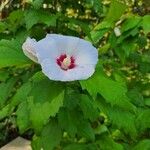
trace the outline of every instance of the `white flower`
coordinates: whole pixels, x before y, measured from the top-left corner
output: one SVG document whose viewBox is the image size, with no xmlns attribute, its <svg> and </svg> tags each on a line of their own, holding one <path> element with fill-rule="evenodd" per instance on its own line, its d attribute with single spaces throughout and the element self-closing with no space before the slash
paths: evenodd
<svg viewBox="0 0 150 150">
<path fill-rule="evenodd" d="M 34 47 L 36 43 L 37 43 L 35 39 L 32 39 L 28 37 L 24 43 L 23 42 L 22 48 L 25 55 L 33 61 L 37 63 L 38 61 L 36 54 L 35 49 Z"/>
<path fill-rule="evenodd" d="M 118 37 L 121 35 L 121 32 L 119 28 L 117 27 L 114 28 L 114 32 L 117 38 Z"/>
<path fill-rule="evenodd" d="M 36 56 L 42 68 L 42 72 L 50 79 L 53 80 L 62 81 L 66 81 L 83 80 L 88 78 L 94 73 L 96 64 L 97 64 L 98 60 L 98 53 L 97 48 L 93 47 L 91 43 L 82 39 L 76 37 L 59 35 L 55 34 L 48 34 L 45 38 L 37 42 L 36 45 L 34 42 L 34 48 L 36 52 Z"/>
</svg>

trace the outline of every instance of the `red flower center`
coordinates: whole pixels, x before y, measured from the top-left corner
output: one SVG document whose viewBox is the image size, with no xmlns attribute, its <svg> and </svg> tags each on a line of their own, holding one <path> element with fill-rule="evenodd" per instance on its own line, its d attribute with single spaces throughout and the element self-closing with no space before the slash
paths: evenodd
<svg viewBox="0 0 150 150">
<path fill-rule="evenodd" d="M 75 60 L 73 56 L 65 55 L 67 54 L 63 54 L 59 56 L 56 60 L 57 64 L 59 65 L 61 69 L 65 70 L 72 69 L 76 66 L 75 64 Z"/>
</svg>

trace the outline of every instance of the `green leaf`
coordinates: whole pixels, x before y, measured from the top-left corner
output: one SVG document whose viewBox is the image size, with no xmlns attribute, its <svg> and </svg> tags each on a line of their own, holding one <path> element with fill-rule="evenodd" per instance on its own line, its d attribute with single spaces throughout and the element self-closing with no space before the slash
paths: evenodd
<svg viewBox="0 0 150 150">
<path fill-rule="evenodd" d="M 112 24 L 106 20 L 103 21 L 97 25 L 95 26 L 94 30 L 100 30 L 108 28 L 111 28 Z"/>
<path fill-rule="evenodd" d="M 101 150 L 124 150 L 123 146 L 121 144 L 117 143 L 114 141 L 113 140 L 113 139 L 108 136 L 104 135 L 102 135 L 98 141 L 97 139 L 96 143 L 99 145 L 100 149 Z"/>
<path fill-rule="evenodd" d="M 106 20 L 111 23 L 112 23 L 117 21 L 122 15 L 125 11 L 127 7 L 125 3 L 118 0 L 112 0 L 111 3 L 108 14 L 107 13 Z"/>
<path fill-rule="evenodd" d="M 32 4 L 35 9 L 39 9 L 42 5 L 44 0 L 34 0 L 32 3 Z"/>
<path fill-rule="evenodd" d="M 22 134 L 23 133 L 30 127 L 29 114 L 28 106 L 27 101 L 25 101 L 20 104 L 16 113 L 17 117 L 17 124 L 19 128 L 20 133 Z"/>
<path fill-rule="evenodd" d="M 29 112 L 27 103 L 27 99 L 28 95 L 31 90 L 31 84 L 32 83 L 28 82 L 24 84 L 17 90 L 17 91 L 15 95 L 11 98 L 11 100 L 9 104 L 4 110 L 7 112 L 6 115 L 11 114 L 16 106 L 18 105 L 18 108 L 16 112 L 17 118 L 17 124 L 19 128 L 20 133 L 24 133 L 24 131 L 26 131 L 29 127 Z"/>
<path fill-rule="evenodd" d="M 114 50 L 116 54 L 119 58 L 120 59 L 122 64 L 124 64 L 126 59 L 126 56 L 125 52 L 121 46 L 118 46 L 114 48 Z"/>
<path fill-rule="evenodd" d="M 95 134 L 99 135 L 104 133 L 109 132 L 109 131 L 106 125 L 100 124 L 94 129 L 95 133 Z"/>
<path fill-rule="evenodd" d="M 7 78 L 8 80 L 9 74 L 6 70 L 0 70 L 0 81 L 6 81 Z"/>
<path fill-rule="evenodd" d="M 138 39 L 137 43 L 140 48 L 142 48 L 146 46 L 147 44 L 147 37 L 143 35 L 142 35 L 138 37 Z"/>
<path fill-rule="evenodd" d="M 50 81 L 46 76 L 44 76 L 42 72 L 37 72 L 27 83 L 23 84 L 12 99 L 11 103 L 12 107 L 16 106 L 17 105 L 21 102 L 22 102 L 26 104 L 24 105 L 21 103 L 21 105 L 19 105 L 19 109 L 17 114 L 19 115 L 18 122 L 19 128 L 22 133 L 27 127 L 28 129 L 28 120 L 27 116 L 25 117 L 26 119 L 22 121 L 21 118 L 25 113 L 23 112 L 27 111 L 29 114 L 29 118 L 32 124 L 34 129 L 38 132 L 40 131 L 44 124 L 46 124 L 50 116 L 55 116 L 59 109 L 63 104 L 63 98 L 64 94 L 63 89 L 61 85 Z M 26 105 L 27 98 L 28 100 L 28 101 L 27 105 Z M 23 121 L 25 121 L 24 125 L 23 126 Z"/>
<path fill-rule="evenodd" d="M 75 144 L 71 144 L 65 147 L 63 150 L 97 150 L 97 148 L 96 144 L 83 144 L 73 143 Z"/>
<path fill-rule="evenodd" d="M 110 47 L 110 43 L 108 43 L 98 49 L 100 55 L 107 53 Z"/>
<path fill-rule="evenodd" d="M 91 28 L 90 30 L 89 24 L 79 20 L 71 18 L 68 18 L 68 20 L 70 23 L 71 27 L 78 25 L 81 29 L 87 36 L 90 40 L 92 40 L 91 37 L 91 33 L 90 35 Z"/>
<path fill-rule="evenodd" d="M 82 120 L 81 122 L 80 120 L 80 124 L 78 126 L 78 130 L 79 134 L 89 140 L 94 141 L 95 139 L 94 131 L 91 126 L 89 122 L 87 121 Z"/>
<path fill-rule="evenodd" d="M 65 109 L 64 109 L 59 112 L 58 117 L 60 126 L 71 136 L 74 137 L 76 133 L 82 137 L 86 138 L 88 140 L 94 141 L 95 138 L 94 131 L 91 126 L 89 122 L 87 121 L 89 120 L 85 120 L 85 117 L 84 119 L 83 114 L 78 111 L 76 111 L 77 109 L 77 108 L 74 110 L 69 111 Z"/>
<path fill-rule="evenodd" d="M 20 22 L 22 19 L 23 15 L 23 11 L 21 10 L 14 10 L 16 11 L 12 11 L 8 17 L 9 18 L 7 18 L 10 23 L 14 23 L 18 24 L 22 22 Z"/>
<path fill-rule="evenodd" d="M 95 139 L 94 131 L 91 126 L 88 120 L 85 120 L 82 114 L 83 113 L 78 112 L 80 111 L 75 111 L 77 110 L 76 108 L 74 111 L 70 111 L 71 116 L 73 119 L 74 123 L 76 126 L 78 130 L 78 134 L 83 137 L 87 139 L 87 140 L 94 141 Z"/>
<path fill-rule="evenodd" d="M 24 84 L 17 90 L 16 94 L 12 97 L 12 99 L 10 104 L 13 108 L 14 107 L 20 103 L 26 101 L 28 96 L 30 92 L 32 87 L 31 88 L 31 84 L 32 83 L 28 82 Z"/>
<path fill-rule="evenodd" d="M 76 91 L 78 90 L 72 90 L 71 88 L 67 87 L 66 88 L 65 93 L 64 106 L 69 110 L 73 110 L 77 107 L 78 107 L 79 102 L 80 100 L 80 96 L 79 92 Z"/>
<path fill-rule="evenodd" d="M 97 117 L 98 119 L 99 113 L 96 106 L 95 101 L 90 100 L 88 96 L 86 95 L 80 95 L 80 99 L 79 103 L 81 104 L 79 104 L 83 112 L 85 119 L 91 119 L 89 120 L 94 121 Z"/>
<path fill-rule="evenodd" d="M 48 12 L 40 10 L 35 10 L 31 9 L 33 10 L 26 11 L 25 16 L 26 26 L 28 30 L 34 26 L 35 24 L 42 23 L 47 25 L 48 26 L 54 26 L 56 25 L 56 21 L 58 17 L 58 15 L 50 14 Z"/>
<path fill-rule="evenodd" d="M 12 79 L 14 78 L 10 79 L 7 83 L 1 83 L 0 86 L 0 107 L 1 109 L 4 105 L 12 90 L 15 83 L 16 83 L 16 79 Z"/>
<path fill-rule="evenodd" d="M 92 9 L 99 15 L 101 15 L 102 11 L 102 4 L 100 0 L 86 0 L 86 5 L 87 5 Z"/>
<path fill-rule="evenodd" d="M 34 83 L 34 82 L 37 83 L 43 80 L 47 79 L 47 78 L 43 73 L 42 71 L 40 71 L 36 72 L 31 78 L 30 81 Z"/>
<path fill-rule="evenodd" d="M 35 135 L 34 134 L 31 144 L 32 150 L 41 150 L 42 145 L 40 137 L 39 137 Z"/>
<path fill-rule="evenodd" d="M 36 138 L 35 141 L 32 142 L 32 146 L 33 150 L 42 150 L 40 149 L 49 150 L 54 150 L 55 147 L 58 146 L 58 145 L 60 142 L 62 135 L 61 129 L 60 128 L 57 123 L 58 122 L 56 122 L 52 120 L 53 121 L 51 121 L 44 127 L 40 136 L 41 137 Z"/>
<path fill-rule="evenodd" d="M 133 43 L 136 42 L 131 40 L 129 41 L 127 40 L 123 42 L 121 46 L 124 51 L 124 52 L 127 58 L 128 56 L 129 58 L 130 53 L 133 53 L 135 51 L 136 47 L 137 46 Z"/>
<path fill-rule="evenodd" d="M 136 41 L 133 41 L 129 40 L 131 41 L 125 40 L 127 41 L 123 41 L 120 45 L 118 44 L 114 49 L 115 52 L 118 56 L 122 62 L 123 63 L 125 63 L 126 58 L 128 58 L 130 54 L 134 52 L 136 48 L 137 48 L 135 44 L 132 44 Z"/>
<path fill-rule="evenodd" d="M 119 128 L 119 129 L 125 131 L 123 132 L 129 135 L 133 138 L 135 138 L 137 134 L 135 123 L 135 118 L 134 114 L 133 114 L 118 107 L 112 107 L 103 100 L 102 98 L 98 97 L 97 101 L 95 102 L 97 102 L 97 106 L 98 106 L 101 112 L 107 115 L 114 126 L 116 129 L 116 127 Z"/>
<path fill-rule="evenodd" d="M 140 110 L 136 120 L 136 124 L 139 130 L 142 131 L 146 130 L 146 129 L 150 128 L 150 118 L 149 120 L 150 114 L 150 110 L 148 109 L 144 109 L 146 110 L 141 111 Z"/>
<path fill-rule="evenodd" d="M 64 87 L 63 83 L 55 82 L 48 79 L 42 72 L 39 72 L 35 74 L 30 80 L 32 84 L 32 90 L 30 92 L 29 96 L 33 97 L 34 101 L 35 102 L 37 103 L 50 102 L 62 92 L 64 88 L 63 85 Z"/>
<path fill-rule="evenodd" d="M 109 29 L 105 28 L 107 29 L 95 30 L 91 31 L 90 35 L 91 34 L 92 41 L 95 43 L 99 42 L 99 40 L 101 40 L 104 35 L 108 30 L 109 32 Z"/>
<path fill-rule="evenodd" d="M 145 104 L 145 105 L 150 106 L 150 98 L 146 98 L 145 100 L 144 98 Z"/>
<path fill-rule="evenodd" d="M 29 100 L 28 98 L 28 103 L 30 114 L 30 118 L 32 125 L 35 130 L 35 131 L 40 132 L 43 126 L 43 125 L 47 123 L 49 119 L 49 117 L 54 117 L 59 110 L 59 108 L 63 105 L 64 91 L 61 91 L 61 93 L 55 97 L 51 99 L 51 97 L 53 96 L 49 95 L 49 97 L 46 97 L 47 101 L 41 103 L 35 102 L 37 103 L 34 103 L 32 97 Z M 50 99 L 52 100 L 50 102 L 49 99 Z M 42 86 L 41 91 L 43 88 Z"/>
<path fill-rule="evenodd" d="M 148 34 L 150 31 L 150 24 L 149 26 L 150 19 L 150 15 L 145 15 L 143 18 L 142 22 L 142 26 L 145 34 Z"/>
<path fill-rule="evenodd" d="M 150 148 L 150 140 L 149 139 L 145 139 L 141 141 L 140 141 L 137 145 L 133 147 L 133 150 L 149 150 Z"/>
<path fill-rule="evenodd" d="M 10 31 L 16 32 L 19 26 L 23 25 L 24 21 L 23 23 L 24 20 L 23 19 L 24 12 L 20 9 L 21 10 L 17 9 L 19 10 L 12 11 L 7 19 L 7 29 L 8 27 Z"/>
<path fill-rule="evenodd" d="M 0 32 L 4 32 L 7 27 L 5 22 L 0 22 Z"/>
<path fill-rule="evenodd" d="M 64 129 L 71 137 L 75 137 L 75 135 L 77 132 L 77 128 L 74 122 L 74 120 L 70 114 L 71 113 L 67 110 L 63 109 L 58 113 L 58 120 L 59 124 L 63 130 Z"/>
<path fill-rule="evenodd" d="M 129 30 L 134 28 L 138 26 L 141 21 L 141 17 L 136 16 L 132 16 L 132 17 L 127 18 L 124 23 L 123 23 L 121 27 L 121 31 L 122 33 Z"/>
<path fill-rule="evenodd" d="M 142 95 L 140 91 L 139 92 L 137 88 L 133 88 L 135 89 L 131 89 L 127 94 L 128 96 L 136 106 L 144 106 L 144 100 Z"/>
<path fill-rule="evenodd" d="M 133 29 L 127 31 L 121 34 L 123 35 L 119 37 L 116 43 L 117 44 L 122 44 L 125 40 L 126 39 L 136 38 L 134 37 L 137 36 L 139 32 L 139 30 L 136 26 L 135 28 L 131 28 Z M 132 40 L 128 42 L 131 42 L 133 44 L 135 41 L 135 39 Z"/>
<path fill-rule="evenodd" d="M 100 16 L 102 12 L 103 7 L 102 9 L 102 2 L 99 0 L 91 0 L 93 1 L 89 0 L 93 3 L 93 8 L 97 14 L 98 13 Z"/>
<path fill-rule="evenodd" d="M 89 79 L 85 81 L 80 81 L 80 83 L 82 87 L 82 89 L 86 89 L 93 98 L 97 98 L 96 97 L 98 93 L 102 95 L 108 103 L 109 103 L 113 106 L 115 106 L 115 105 L 127 110 L 134 111 L 135 111 L 135 107 L 131 102 L 130 104 L 130 99 L 126 96 L 127 89 L 126 87 L 122 85 L 122 83 L 114 81 L 106 76 L 107 75 L 104 75 L 103 71 L 99 69 L 99 71 L 97 68 L 97 70 L 93 76 Z"/>
<path fill-rule="evenodd" d="M 150 63 L 150 55 L 144 54 L 140 57 L 142 58 L 142 62 Z"/>
<path fill-rule="evenodd" d="M 0 120 L 4 119 L 6 117 L 12 113 L 9 112 L 12 112 L 10 105 L 9 104 L 7 105 L 0 110 Z"/>
<path fill-rule="evenodd" d="M 0 68 L 4 67 L 8 67 L 15 66 L 19 67 L 32 64 L 31 60 L 30 62 L 29 60 L 23 53 L 21 46 L 21 44 L 14 40 L 8 41 L 10 40 L 1 40 L 0 43 Z"/>
</svg>

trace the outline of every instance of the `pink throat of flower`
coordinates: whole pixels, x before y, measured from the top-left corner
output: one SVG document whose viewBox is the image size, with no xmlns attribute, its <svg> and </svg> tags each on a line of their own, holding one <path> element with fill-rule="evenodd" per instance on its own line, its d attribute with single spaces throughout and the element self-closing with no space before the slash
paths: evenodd
<svg viewBox="0 0 150 150">
<path fill-rule="evenodd" d="M 63 54 L 59 56 L 56 60 L 57 64 L 59 65 L 61 69 L 65 70 L 65 71 L 69 69 L 73 69 L 76 65 L 75 64 L 75 60 L 73 56 L 65 55 L 67 54 Z"/>
</svg>

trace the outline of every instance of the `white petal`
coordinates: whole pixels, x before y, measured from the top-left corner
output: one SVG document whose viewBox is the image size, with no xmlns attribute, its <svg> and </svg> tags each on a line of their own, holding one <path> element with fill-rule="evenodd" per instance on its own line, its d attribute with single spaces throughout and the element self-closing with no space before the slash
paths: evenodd
<svg viewBox="0 0 150 150">
<path fill-rule="evenodd" d="M 95 66 L 91 65 L 78 66 L 72 69 L 65 71 L 60 68 L 60 66 L 58 66 L 55 62 L 48 59 L 45 59 L 41 64 L 42 67 L 42 71 L 49 79 L 59 81 L 69 81 L 80 80 L 84 80 L 88 78 L 93 74 L 95 70 Z"/>
<path fill-rule="evenodd" d="M 89 65 L 91 64 L 96 65 L 98 61 L 98 52 L 96 48 L 89 42 L 82 39 L 80 39 L 80 40 L 77 47 L 75 52 L 74 53 L 75 58 L 76 60 L 76 64 L 81 65 Z"/>
<path fill-rule="evenodd" d="M 44 60 L 43 60 L 41 64 L 42 68 L 42 72 L 50 79 L 52 80 L 61 81 L 62 79 L 63 77 L 64 79 L 65 74 L 64 76 L 65 71 L 60 68 L 60 66 L 58 66 L 56 62 L 54 60 L 46 59 Z"/>
<path fill-rule="evenodd" d="M 45 38 L 37 42 L 36 47 L 35 45 L 37 56 L 40 64 L 43 60 L 48 59 L 57 59 L 55 58 L 59 57 L 60 54 L 57 48 L 54 40 L 53 39 Z"/>
<path fill-rule="evenodd" d="M 72 69 L 66 71 L 65 78 L 64 76 L 64 81 L 68 81 L 81 80 L 85 80 L 92 76 L 95 71 L 95 66 L 93 65 L 81 65 L 83 66 L 78 66 Z"/>
<path fill-rule="evenodd" d="M 76 49 L 77 46 L 80 40 L 79 38 L 71 36 L 67 36 L 56 34 L 47 34 L 46 38 L 50 39 L 54 39 L 55 42 L 58 50 L 60 54 L 61 53 L 65 53 L 69 55 L 72 55 Z"/>
<path fill-rule="evenodd" d="M 96 48 L 89 42 L 85 40 L 76 37 L 70 36 L 66 36 L 54 34 L 48 34 L 46 37 L 50 39 L 54 39 L 55 42 L 57 46 L 59 53 L 65 53 L 69 55 L 73 55 L 75 57 L 76 61 L 76 63 L 81 65 L 82 64 L 97 64 L 98 58 L 98 52 Z"/>
<path fill-rule="evenodd" d="M 41 61 L 48 58 L 55 58 L 55 59 L 59 57 L 61 54 L 65 54 L 72 55 L 73 52 L 74 54 L 75 46 L 76 48 L 80 40 L 79 38 L 70 36 L 66 36 L 54 34 L 47 34 L 47 36 L 43 39 L 37 42 L 36 47 L 36 51 L 38 58 L 39 62 L 43 62 Z"/>
<path fill-rule="evenodd" d="M 24 43 L 23 42 L 22 48 L 25 55 L 32 60 L 37 63 L 38 63 L 38 60 L 36 54 L 35 44 L 37 43 L 35 39 L 32 39 L 28 37 Z"/>
</svg>

